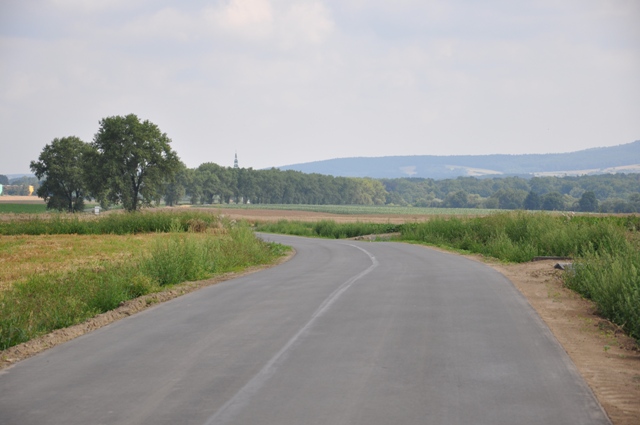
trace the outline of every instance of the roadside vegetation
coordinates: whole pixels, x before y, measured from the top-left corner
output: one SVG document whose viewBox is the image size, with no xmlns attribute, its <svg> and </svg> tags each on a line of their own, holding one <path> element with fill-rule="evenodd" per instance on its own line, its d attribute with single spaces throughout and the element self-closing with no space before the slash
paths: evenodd
<svg viewBox="0 0 640 425">
<path fill-rule="evenodd" d="M 57 217 L 46 219 L 34 219 L 12 223 L 28 232 L 18 233 L 10 231 L 11 223 L 2 223 L 2 234 L 15 234 L 0 240 L 0 257 L 5 269 L 29 263 L 29 259 L 16 257 L 16 253 L 28 254 L 43 241 L 48 242 L 48 250 L 56 251 L 40 269 L 18 274 L 3 273 L 0 288 L 0 349 L 4 349 L 60 328 L 80 323 L 89 318 L 117 307 L 124 301 L 164 289 L 171 285 L 187 281 L 205 279 L 221 273 L 241 270 L 254 265 L 270 263 L 285 253 L 285 247 L 259 240 L 245 224 L 221 220 L 213 214 L 185 212 L 181 213 L 152 213 L 114 214 L 91 220 Z M 82 242 L 82 249 L 75 249 L 64 243 L 71 234 Z M 94 245 L 113 248 L 99 254 Z M 103 238 L 114 242 L 104 244 Z M 16 262 L 3 261 L 12 257 Z M 60 244 L 64 249 L 53 249 Z"/>
<path fill-rule="evenodd" d="M 399 232 L 397 239 L 409 242 L 426 244 L 480 254 L 508 262 L 526 262 L 540 256 L 569 257 L 573 258 L 573 265 L 565 274 L 565 285 L 586 297 L 594 301 L 601 315 L 619 325 L 631 336 L 640 342 L 640 216 L 578 216 L 518 211 L 498 213 L 482 217 L 471 217 L 457 216 L 451 217 L 433 216 L 428 221 L 376 227 L 367 227 L 368 223 L 349 223 L 341 224 L 329 221 L 315 223 L 283 222 L 257 225 L 257 230 L 280 233 L 335 238 L 394 232 Z"/>
<path fill-rule="evenodd" d="M 0 235 L 42 235 L 65 234 L 92 235 L 108 234 L 123 235 L 153 232 L 168 232 L 172 230 L 186 231 L 198 227 L 210 227 L 222 223 L 216 215 L 195 211 L 186 211 L 177 212 L 167 211 L 142 212 L 138 214 L 129 214 L 118 212 L 96 216 L 88 214 L 83 215 L 71 214 L 58 214 L 42 216 L 36 215 L 23 216 L 7 221 L 0 221 Z"/>
<path fill-rule="evenodd" d="M 262 223 L 257 226 L 257 230 L 264 232 L 313 237 L 319 237 L 336 239 L 345 238 L 351 238 L 364 235 L 393 233 L 400 231 L 401 225 L 386 223 L 365 223 L 361 222 L 353 223 L 345 223 L 339 224 L 331 220 L 322 220 L 314 223 L 299 221 L 295 221 L 281 220 L 275 223 Z"/>
</svg>

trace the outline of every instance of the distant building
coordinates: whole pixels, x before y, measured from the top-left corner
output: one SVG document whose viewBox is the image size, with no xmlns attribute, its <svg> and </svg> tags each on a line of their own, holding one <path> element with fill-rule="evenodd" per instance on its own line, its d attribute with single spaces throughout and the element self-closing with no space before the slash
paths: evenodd
<svg viewBox="0 0 640 425">
<path fill-rule="evenodd" d="M 237 169 L 239 168 L 237 155 L 237 151 L 235 154 L 234 164 L 234 168 Z"/>
</svg>

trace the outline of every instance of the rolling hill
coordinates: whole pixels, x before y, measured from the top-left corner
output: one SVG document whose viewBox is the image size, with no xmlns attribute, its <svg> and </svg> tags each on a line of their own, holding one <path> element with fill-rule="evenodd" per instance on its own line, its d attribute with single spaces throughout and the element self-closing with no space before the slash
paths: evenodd
<svg viewBox="0 0 640 425">
<path fill-rule="evenodd" d="M 455 178 L 461 176 L 489 177 L 506 176 L 560 176 L 617 173 L 640 173 L 640 140 L 631 143 L 610 147 L 596 148 L 566 153 L 507 155 L 503 154 L 438 156 L 427 155 L 413 156 L 359 157 L 341 158 L 282 166 L 277 168 L 284 170 L 293 170 L 309 173 L 348 177 L 394 178 L 415 177 L 439 179 Z"/>
</svg>

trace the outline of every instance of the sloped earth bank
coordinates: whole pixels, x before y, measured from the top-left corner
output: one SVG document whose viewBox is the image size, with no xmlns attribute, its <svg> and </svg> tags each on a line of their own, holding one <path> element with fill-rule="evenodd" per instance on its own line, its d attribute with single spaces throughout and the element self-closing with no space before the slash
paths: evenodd
<svg viewBox="0 0 640 425">
<path fill-rule="evenodd" d="M 640 425 L 640 352 L 636 343 L 621 332 L 618 327 L 597 316 L 594 304 L 562 286 L 561 272 L 552 267 L 558 262 L 548 260 L 522 264 L 501 264 L 477 256 L 467 257 L 484 262 L 507 276 L 529 301 L 562 345 L 588 383 L 615 425 Z M 228 274 L 223 276 L 203 281 L 186 283 L 166 292 L 148 295 L 125 303 L 118 309 L 98 316 L 82 324 L 61 330 L 4 351 L 0 353 L 0 370 L 20 360 L 142 310 L 158 302 L 162 302 L 220 281 L 235 278 L 239 274 Z M 273 221 L 284 219 L 307 221 L 330 219 L 339 222 L 384 222 L 399 223 L 429 219 L 425 216 L 387 215 L 338 215 L 308 212 L 259 210 L 235 210 L 226 209 L 217 211 L 233 219 Z M 244 273 L 255 272 L 261 268 L 254 268 Z"/>
</svg>

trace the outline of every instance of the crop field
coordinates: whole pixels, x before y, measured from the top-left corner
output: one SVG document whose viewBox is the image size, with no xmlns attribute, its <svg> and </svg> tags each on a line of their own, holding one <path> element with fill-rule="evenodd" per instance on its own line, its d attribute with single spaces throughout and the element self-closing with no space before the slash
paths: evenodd
<svg viewBox="0 0 640 425">
<path fill-rule="evenodd" d="M 216 208 L 234 210 L 268 210 L 291 211 L 303 211 L 347 215 L 423 215 L 427 216 L 450 215 L 467 215 L 471 216 L 492 214 L 501 211 L 499 210 L 464 208 L 457 209 L 453 208 L 424 208 L 418 207 L 359 205 L 316 205 L 294 204 L 228 204 L 222 205 L 217 204 L 213 205 L 198 206 L 198 208 L 214 207 Z"/>
<path fill-rule="evenodd" d="M 37 274 L 57 272 L 68 272 L 79 268 L 96 267 L 105 262 L 120 262 L 149 251 L 155 240 L 164 234 L 148 233 L 133 235 L 25 235 L 1 236 L 0 241 L 0 262 L 3 266 L 0 270 L 0 291 L 10 289 L 15 282 L 23 281 Z"/>
<path fill-rule="evenodd" d="M 47 212 L 46 205 L 33 203 L 29 204 L 13 203 L 0 203 L 0 214 L 38 214 Z"/>
</svg>

